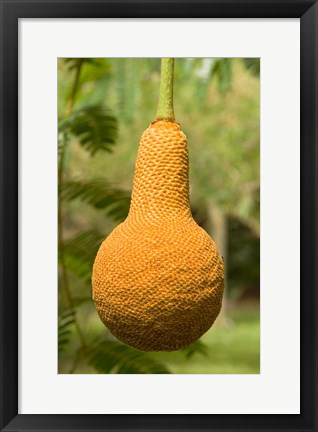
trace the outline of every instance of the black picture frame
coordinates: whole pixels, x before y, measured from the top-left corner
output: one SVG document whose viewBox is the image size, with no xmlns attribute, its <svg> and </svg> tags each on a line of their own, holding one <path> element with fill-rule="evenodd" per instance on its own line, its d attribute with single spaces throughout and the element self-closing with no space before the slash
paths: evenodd
<svg viewBox="0 0 318 432">
<path fill-rule="evenodd" d="M 73 0 L 57 1 L 1 0 L 1 168 L 1 312 L 1 376 L 0 397 L 1 431 L 178 431 L 182 430 L 193 431 L 317 431 L 317 408 L 318 404 L 317 367 L 317 193 L 317 77 L 318 73 L 317 40 L 318 5 L 314 0 L 203 0 L 139 1 Z M 300 18 L 301 41 L 301 160 L 301 321 L 301 386 L 300 391 L 301 411 L 299 415 L 95 415 L 24 415 L 18 413 L 18 261 L 19 254 L 18 241 L 18 26 L 18 18 L 105 18 Z"/>
</svg>

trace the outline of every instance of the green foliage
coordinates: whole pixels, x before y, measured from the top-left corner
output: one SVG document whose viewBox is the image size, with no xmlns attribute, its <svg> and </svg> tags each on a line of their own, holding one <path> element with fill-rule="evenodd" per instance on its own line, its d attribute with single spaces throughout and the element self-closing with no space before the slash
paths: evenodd
<svg viewBox="0 0 318 432">
<path fill-rule="evenodd" d="M 105 237 L 105 235 L 92 230 L 91 231 L 82 232 L 66 242 L 65 241 L 63 252 L 65 262 L 67 269 L 76 275 L 77 277 L 82 278 L 87 282 L 91 280 L 92 267 L 96 254 L 101 243 Z"/>
<path fill-rule="evenodd" d="M 93 179 L 91 180 L 71 180 L 67 181 L 61 185 L 60 192 L 63 199 L 70 201 L 77 199 L 79 199 L 89 204 L 98 210 L 106 210 L 106 214 L 114 220 L 118 222 L 124 220 L 128 214 L 130 202 L 130 194 L 122 189 L 111 187 L 108 182 L 103 179 Z"/>
<path fill-rule="evenodd" d="M 138 79 L 140 70 L 138 62 L 133 58 L 115 59 L 115 72 L 116 70 L 115 78 L 117 97 L 118 110 L 121 118 L 130 123 L 134 120 L 136 113 L 137 102 L 139 91 Z"/>
<path fill-rule="evenodd" d="M 254 260 L 259 261 L 260 257 L 259 239 L 255 233 L 245 225 L 240 222 L 237 218 L 229 218 L 228 223 L 230 235 L 229 234 L 228 257 L 228 279 L 231 287 L 231 291 L 228 296 L 232 299 L 241 298 L 248 295 L 257 298 L 259 295 L 259 290 L 260 270 L 259 266 L 251 265 Z"/>
<path fill-rule="evenodd" d="M 260 73 L 260 59 L 258 58 L 246 58 L 242 59 L 245 66 L 253 75 L 259 77 Z"/>
<path fill-rule="evenodd" d="M 223 59 L 218 59 L 214 64 L 214 66 L 212 70 L 212 79 L 215 75 L 217 78 L 219 92 L 223 93 L 227 91 L 231 88 L 232 82 L 232 59 L 228 58 L 221 58 Z"/>
<path fill-rule="evenodd" d="M 67 346 L 70 340 L 73 326 L 74 328 L 75 318 L 75 314 L 74 310 L 65 310 L 58 319 L 58 350 L 59 356 Z"/>
<path fill-rule="evenodd" d="M 90 64 L 95 62 L 95 59 L 91 59 L 87 58 L 88 59 L 78 58 L 61 58 L 60 60 L 64 62 L 67 67 L 68 70 L 70 71 L 77 70 L 78 67 L 81 62 L 84 62 Z"/>
<path fill-rule="evenodd" d="M 100 373 L 107 374 L 111 373 L 124 374 L 166 374 L 170 373 L 168 369 L 160 363 L 154 360 L 146 354 L 115 341 L 102 340 L 99 341 L 89 348 L 86 354 L 88 362 Z"/>
<path fill-rule="evenodd" d="M 59 122 L 59 132 L 66 135 L 71 134 L 78 138 L 80 144 L 93 155 L 100 151 L 106 151 L 111 152 L 113 146 L 116 142 L 118 131 L 118 126 L 116 117 L 110 112 L 110 110 L 101 105 L 92 105 L 73 111 L 66 117 L 62 118 Z"/>
<path fill-rule="evenodd" d="M 205 356 L 207 355 L 207 347 L 201 340 L 197 340 L 197 341 L 185 347 L 180 350 L 185 356 L 186 358 L 190 358 L 194 356 L 195 354 L 199 354 Z"/>
</svg>

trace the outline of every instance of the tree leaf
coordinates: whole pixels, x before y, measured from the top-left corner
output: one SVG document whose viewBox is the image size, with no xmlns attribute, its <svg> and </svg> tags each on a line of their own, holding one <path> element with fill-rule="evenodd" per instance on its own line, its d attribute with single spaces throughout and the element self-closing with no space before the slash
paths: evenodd
<svg viewBox="0 0 318 432">
<path fill-rule="evenodd" d="M 197 341 L 185 347 L 180 350 L 185 356 L 186 358 L 190 358 L 195 354 L 199 354 L 207 357 L 208 353 L 207 347 L 202 341 L 198 340 Z"/>
<path fill-rule="evenodd" d="M 89 348 L 86 354 L 89 362 L 99 373 L 107 374 L 111 373 L 124 374 L 167 374 L 171 372 L 163 365 L 151 359 L 148 355 L 116 341 L 111 341 L 103 340 L 98 342 Z"/>
<path fill-rule="evenodd" d="M 63 314 L 59 316 L 58 321 L 58 353 L 61 354 L 64 349 L 65 349 L 69 342 L 72 331 L 72 326 L 74 325 L 75 319 L 75 313 L 74 311 L 69 309 L 70 310 L 66 310 Z"/>
<path fill-rule="evenodd" d="M 103 210 L 107 210 L 106 214 L 116 221 L 122 221 L 127 217 L 130 203 L 130 195 L 128 192 L 121 189 L 112 187 L 104 179 L 93 179 L 91 180 L 74 180 L 66 182 L 62 185 L 60 192 L 62 194 L 62 198 L 70 201 L 76 199 L 80 199 L 97 209 Z"/>
<path fill-rule="evenodd" d="M 100 151 L 112 152 L 112 147 L 116 142 L 118 134 L 118 125 L 116 117 L 106 108 L 99 104 L 72 111 L 66 118 L 60 119 L 59 124 L 59 132 L 67 133 L 68 132 L 78 138 L 81 145 L 93 155 Z"/>
<path fill-rule="evenodd" d="M 92 268 L 95 257 L 99 247 L 105 237 L 105 235 L 92 230 L 83 232 L 64 243 L 63 254 L 67 269 L 80 278 L 82 278 L 89 282 L 91 278 Z M 77 304 L 77 305 L 81 303 L 80 299 Z"/>
</svg>

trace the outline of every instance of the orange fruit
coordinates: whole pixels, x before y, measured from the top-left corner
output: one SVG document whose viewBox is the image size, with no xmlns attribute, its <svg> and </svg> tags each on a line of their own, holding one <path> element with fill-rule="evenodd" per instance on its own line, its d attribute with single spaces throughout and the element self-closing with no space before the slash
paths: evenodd
<svg viewBox="0 0 318 432">
<path fill-rule="evenodd" d="M 216 246 L 210 237 L 194 220 L 190 211 L 189 196 L 189 173 L 187 140 L 178 123 L 171 121 L 157 121 L 152 123 L 142 136 L 137 158 L 130 211 L 126 220 L 115 228 L 102 244 L 95 259 L 92 280 L 94 301 L 100 318 L 113 335 L 123 342 L 140 350 L 149 351 L 168 351 L 177 350 L 197 340 L 211 327 L 221 309 L 224 283 L 224 265 Z"/>
</svg>

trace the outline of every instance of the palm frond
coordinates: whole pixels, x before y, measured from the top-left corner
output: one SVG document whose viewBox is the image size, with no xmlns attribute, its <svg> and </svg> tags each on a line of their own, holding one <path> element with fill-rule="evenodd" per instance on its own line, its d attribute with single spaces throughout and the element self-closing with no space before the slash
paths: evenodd
<svg viewBox="0 0 318 432">
<path fill-rule="evenodd" d="M 185 356 L 186 358 L 190 358 L 195 354 L 199 354 L 207 357 L 208 351 L 207 347 L 202 341 L 198 340 L 197 341 L 185 347 L 180 350 Z"/>
<path fill-rule="evenodd" d="M 74 325 L 75 319 L 75 314 L 74 310 L 69 309 L 64 312 L 58 319 L 58 353 L 61 354 L 62 352 L 66 347 L 69 342 L 72 330 L 72 326 Z"/>
<path fill-rule="evenodd" d="M 110 341 L 104 340 L 98 342 L 87 351 L 87 358 L 90 364 L 100 373 L 107 374 L 111 373 L 124 374 L 167 374 L 171 372 L 163 365 L 151 359 L 148 355 L 116 341 Z"/>
<path fill-rule="evenodd" d="M 63 256 L 67 269 L 80 278 L 84 278 L 87 283 L 91 280 L 92 267 L 96 254 L 101 243 L 104 239 L 105 235 L 92 230 L 90 231 L 83 232 L 66 242 L 63 247 Z M 84 302 L 79 299 L 78 304 Z"/>
<path fill-rule="evenodd" d="M 130 200 L 130 195 L 128 192 L 121 189 L 112 187 L 104 179 L 93 179 L 91 180 L 74 180 L 66 182 L 62 185 L 60 192 L 62 194 L 62 198 L 70 201 L 76 199 L 80 199 L 97 209 L 106 210 L 106 214 L 116 221 L 121 221 L 126 218 L 129 210 Z"/>
<path fill-rule="evenodd" d="M 118 134 L 118 123 L 116 117 L 106 108 L 102 105 L 99 104 L 72 111 L 66 118 L 60 119 L 59 124 L 59 132 L 67 133 L 68 132 L 77 137 L 81 145 L 92 155 L 96 154 L 99 151 L 112 151 L 112 147 L 116 142 Z"/>
</svg>

